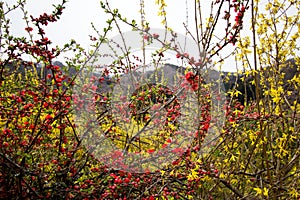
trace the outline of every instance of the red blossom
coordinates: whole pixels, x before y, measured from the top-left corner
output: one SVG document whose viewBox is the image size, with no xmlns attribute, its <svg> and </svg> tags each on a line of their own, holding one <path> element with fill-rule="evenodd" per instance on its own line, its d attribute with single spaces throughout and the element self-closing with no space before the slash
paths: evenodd
<svg viewBox="0 0 300 200">
<path fill-rule="evenodd" d="M 145 35 L 143 36 L 144 40 L 149 41 L 149 36 L 147 35 Z"/>
<path fill-rule="evenodd" d="M 198 83 L 194 83 L 193 85 L 192 83 L 192 87 L 193 91 L 194 91 L 198 90 L 199 86 L 198 87 Z"/>
<path fill-rule="evenodd" d="M 54 118 L 49 114 L 45 117 L 46 120 L 50 120 Z"/>
<path fill-rule="evenodd" d="M 195 77 L 194 73 L 192 72 L 187 72 L 185 76 L 185 77 L 188 82 L 192 82 L 194 77 Z"/>
<path fill-rule="evenodd" d="M 202 128 L 203 131 L 208 131 L 210 124 L 209 123 L 205 123 L 203 127 Z"/>
<path fill-rule="evenodd" d="M 27 27 L 24 29 L 28 32 L 30 32 L 34 29 L 31 27 Z"/>
<path fill-rule="evenodd" d="M 153 35 L 152 35 L 154 39 L 158 39 L 159 38 L 159 34 L 154 33 Z"/>
<path fill-rule="evenodd" d="M 147 150 L 148 154 L 149 152 L 150 154 L 155 152 L 155 149 L 151 149 Z"/>
</svg>

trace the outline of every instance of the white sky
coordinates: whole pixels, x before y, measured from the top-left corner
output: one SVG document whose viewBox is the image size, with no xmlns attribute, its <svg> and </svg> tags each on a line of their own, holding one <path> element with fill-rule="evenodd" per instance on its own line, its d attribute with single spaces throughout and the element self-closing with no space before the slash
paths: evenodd
<svg viewBox="0 0 300 200">
<path fill-rule="evenodd" d="M 66 5 L 66 7 L 61 18 L 58 22 L 51 23 L 45 28 L 47 37 L 55 44 L 61 46 L 72 39 L 74 39 L 86 49 L 90 49 L 91 42 L 89 39 L 89 35 L 96 35 L 91 25 L 91 21 L 101 33 L 104 27 L 107 27 L 106 21 L 110 16 L 104 12 L 100 6 L 100 0 L 94 0 L 85 1 L 81 0 L 70 0 Z M 175 31 L 181 33 L 185 33 L 182 23 L 186 21 L 185 8 L 186 10 L 185 0 L 179 0 L 176 4 L 169 0 L 166 0 L 167 4 L 168 21 L 168 25 L 174 28 Z M 135 19 L 138 22 L 140 18 L 139 8 L 140 10 L 139 0 L 128 0 L 124 1 L 116 0 L 110 0 L 109 2 L 112 8 L 118 8 L 123 17 L 125 17 L 129 20 Z M 50 13 L 53 9 L 52 4 L 57 4 L 61 2 L 60 0 L 28 0 L 26 6 L 27 12 L 35 17 L 37 17 L 45 12 Z M 158 6 L 156 5 L 154 0 L 146 0 L 145 4 L 145 9 L 147 20 L 150 21 L 150 26 L 154 28 L 164 28 L 160 23 L 162 19 L 157 16 Z M 27 34 L 24 29 L 26 25 L 22 19 L 24 14 L 18 9 L 17 11 L 11 12 L 9 16 L 11 19 L 11 26 L 13 34 L 20 36 L 23 36 Z M 118 35 L 117 29 L 113 29 L 108 36 L 111 37 Z M 15 4 L 17 0 L 6 0 L 5 2 L 11 5 Z M 129 31 L 132 29 L 128 26 L 122 26 L 123 31 Z"/>
<path fill-rule="evenodd" d="M 105 14 L 101 8 L 99 0 L 90 0 L 86 1 L 78 0 L 71 0 L 66 4 L 66 8 L 63 12 L 61 19 L 53 24 L 48 25 L 46 32 L 52 40 L 62 44 L 71 39 L 74 39 L 86 47 L 90 44 L 88 35 L 94 34 L 90 23 L 93 22 L 98 30 L 102 30 L 106 25 L 106 21 L 110 15 Z M 184 34 L 184 29 L 182 23 L 186 21 L 185 10 L 185 0 L 178 0 L 177 3 L 167 3 L 173 1 L 169 0 L 166 0 L 167 4 L 167 11 L 169 20 L 168 22 L 170 27 L 174 27 L 175 30 Z M 110 0 L 109 2 L 112 8 L 118 8 L 121 14 L 128 19 L 136 19 L 137 22 L 140 18 L 139 9 L 140 9 L 139 0 L 128 0 L 124 1 L 118 0 Z M 38 16 L 46 12 L 50 13 L 53 9 L 52 4 L 57 4 L 62 1 L 57 0 L 28 0 L 26 7 L 32 16 Z M 156 28 L 163 27 L 160 23 L 161 18 L 157 17 L 158 6 L 154 4 L 155 0 L 146 0 L 146 16 L 152 27 Z M 14 33 L 24 33 L 25 24 L 20 23 L 23 14 L 20 11 L 16 12 L 12 12 L 12 26 Z M 11 5 L 17 1 L 15 0 L 7 0 L 4 1 Z M 128 31 L 132 29 L 125 27 L 124 31 Z M 117 35 L 116 31 L 112 36 Z"/>
<path fill-rule="evenodd" d="M 61 18 L 58 22 L 52 23 L 45 28 L 47 37 L 52 40 L 54 44 L 61 46 L 72 39 L 74 39 L 85 48 L 88 49 L 90 44 L 89 35 L 95 35 L 90 22 L 93 22 L 97 29 L 101 32 L 106 25 L 106 21 L 110 16 L 104 13 L 100 6 L 100 0 L 90 0 L 86 1 L 80 0 L 69 0 Z M 195 33 L 194 24 L 193 25 L 194 18 L 193 14 L 194 10 L 193 5 L 194 1 L 188 0 L 175 0 L 165 0 L 167 7 L 167 12 L 168 26 L 178 33 L 185 34 L 185 29 L 182 22 L 186 22 L 186 8 L 189 11 L 189 27 L 193 33 Z M 125 17 L 129 20 L 134 19 L 138 22 L 140 18 L 139 8 L 140 10 L 139 0 L 108 0 L 112 8 L 118 8 L 123 17 Z M 60 0 L 28 0 L 26 6 L 28 13 L 36 17 L 45 12 L 50 13 L 53 9 L 52 4 L 57 4 L 61 2 Z M 160 22 L 162 18 L 157 16 L 158 8 L 155 4 L 155 0 L 145 0 L 145 10 L 147 21 L 149 21 L 152 28 L 163 28 Z M 21 11 L 11 13 L 10 17 L 12 21 L 11 27 L 14 34 L 19 35 L 26 35 L 24 29 L 26 26 L 22 19 L 22 15 Z M 224 65 L 223 70 L 235 71 L 235 66 L 231 66 L 233 59 L 229 59 Z M 203 4 L 203 12 L 204 18 L 208 16 L 210 9 L 210 3 Z M 245 30 L 249 30 L 250 17 L 246 15 L 245 22 Z M 115 30 L 108 35 L 111 37 L 118 35 L 117 31 Z M 15 0 L 5 0 L 5 2 L 11 5 L 17 1 Z M 122 26 L 123 32 L 132 30 L 127 26 Z M 217 27 L 216 36 L 219 30 L 224 29 L 221 27 Z M 224 51 L 230 52 L 230 48 Z M 186 6 L 186 2 L 188 2 L 188 9 Z M 202 1 L 206 3 L 211 1 Z"/>
</svg>

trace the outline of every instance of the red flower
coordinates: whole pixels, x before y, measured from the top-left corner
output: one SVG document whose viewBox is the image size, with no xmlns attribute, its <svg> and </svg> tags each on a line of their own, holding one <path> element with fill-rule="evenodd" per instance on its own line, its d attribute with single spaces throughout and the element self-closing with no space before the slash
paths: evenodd
<svg viewBox="0 0 300 200">
<path fill-rule="evenodd" d="M 58 72 L 60 69 L 60 67 L 56 65 L 52 67 L 54 68 L 53 69 Z"/>
<path fill-rule="evenodd" d="M 100 84 L 101 83 L 104 81 L 104 77 L 101 77 L 99 80 Z"/>
<path fill-rule="evenodd" d="M 230 123 L 234 123 L 236 120 L 232 117 L 230 117 L 229 121 Z"/>
<path fill-rule="evenodd" d="M 57 160 L 53 159 L 52 162 L 53 164 L 57 164 L 59 162 Z"/>
<path fill-rule="evenodd" d="M 179 154 L 183 153 L 184 150 L 181 148 L 180 147 L 172 149 L 172 152 L 175 153 L 179 153 Z"/>
<path fill-rule="evenodd" d="M 165 141 L 168 143 L 171 143 L 172 142 L 171 138 L 169 138 Z"/>
<path fill-rule="evenodd" d="M 204 124 L 204 126 L 202 128 L 203 131 L 208 131 L 209 125 L 210 127 L 209 123 L 208 123 Z"/>
<path fill-rule="evenodd" d="M 66 97 L 66 101 L 70 101 L 71 99 L 71 97 Z"/>
<path fill-rule="evenodd" d="M 49 114 L 44 118 L 47 120 L 51 120 L 53 117 Z"/>
<path fill-rule="evenodd" d="M 149 153 L 154 153 L 156 151 L 154 149 L 150 149 L 146 151 Z"/>
<path fill-rule="evenodd" d="M 176 160 L 172 162 L 172 165 L 178 165 L 180 161 L 181 160 Z"/>
<path fill-rule="evenodd" d="M 154 39 L 158 39 L 159 38 L 159 34 L 154 33 L 153 35 L 152 35 Z"/>
<path fill-rule="evenodd" d="M 186 80 L 191 83 L 194 77 L 195 76 L 193 72 L 188 72 L 185 76 Z"/>
<path fill-rule="evenodd" d="M 4 148 L 7 148 L 9 146 L 8 142 L 3 142 L 3 144 L 2 144 Z"/>
<path fill-rule="evenodd" d="M 155 199 L 152 195 L 151 197 L 150 195 L 149 200 L 154 200 Z"/>
<path fill-rule="evenodd" d="M 199 90 L 198 89 L 198 83 L 194 83 L 192 86 L 193 91 Z"/>
<path fill-rule="evenodd" d="M 27 27 L 24 29 L 28 32 L 30 32 L 34 29 L 31 27 Z"/>
<path fill-rule="evenodd" d="M 147 35 L 145 35 L 143 36 L 144 40 L 149 41 L 149 36 Z"/>
</svg>

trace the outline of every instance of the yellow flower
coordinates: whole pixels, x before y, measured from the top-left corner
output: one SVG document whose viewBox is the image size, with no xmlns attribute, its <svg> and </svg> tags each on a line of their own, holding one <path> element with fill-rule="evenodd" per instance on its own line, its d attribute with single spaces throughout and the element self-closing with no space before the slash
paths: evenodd
<svg viewBox="0 0 300 200">
<path fill-rule="evenodd" d="M 193 169 L 192 169 L 190 174 L 187 176 L 188 180 L 193 180 L 198 178 L 198 173 Z"/>
</svg>

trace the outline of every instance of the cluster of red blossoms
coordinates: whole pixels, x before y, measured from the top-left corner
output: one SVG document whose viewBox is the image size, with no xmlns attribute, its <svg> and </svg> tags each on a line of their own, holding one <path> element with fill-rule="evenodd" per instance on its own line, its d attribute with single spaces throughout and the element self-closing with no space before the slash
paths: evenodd
<svg viewBox="0 0 300 200">
<path fill-rule="evenodd" d="M 199 76 L 196 75 L 192 72 L 187 72 L 185 76 L 186 80 L 188 81 L 191 86 L 193 91 L 197 91 L 199 87 L 199 82 L 200 84 L 199 80 Z M 200 79 L 201 83 L 202 81 L 202 79 Z"/>
<path fill-rule="evenodd" d="M 237 4 L 234 4 L 234 8 L 236 13 L 237 11 L 237 15 L 235 17 L 235 22 L 236 22 L 235 26 L 241 26 L 243 24 L 243 20 L 242 20 L 246 9 L 243 4 L 242 6 L 241 6 Z"/>
<path fill-rule="evenodd" d="M 56 7 L 55 11 L 51 14 L 49 14 L 45 13 L 41 15 L 37 18 L 35 18 L 32 16 L 30 16 L 32 21 L 32 22 L 36 22 L 36 24 L 41 24 L 47 26 L 49 22 L 55 22 L 60 18 L 60 14 L 61 15 L 64 8 L 64 6 L 62 5 L 60 5 Z M 63 1 L 64 4 L 67 1 Z"/>
<path fill-rule="evenodd" d="M 226 34 L 227 37 L 229 34 L 229 39 L 228 37 L 229 42 L 233 44 L 234 46 L 237 41 L 237 36 L 239 32 L 242 28 L 243 23 L 243 19 L 245 11 L 248 9 L 247 3 L 244 3 L 249 1 L 236 0 L 232 0 L 230 3 L 229 7 L 234 9 L 235 16 L 234 18 L 234 22 L 235 22 L 232 28 L 233 31 L 234 29 L 234 32 L 229 31 L 229 29 L 231 26 L 230 20 L 231 18 L 230 9 L 228 10 L 224 10 L 225 14 L 223 17 L 223 19 L 227 20 L 227 22 L 229 26 L 225 28 Z M 215 2 L 218 3 L 220 3 L 220 1 Z"/>
</svg>

